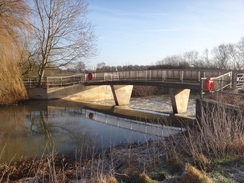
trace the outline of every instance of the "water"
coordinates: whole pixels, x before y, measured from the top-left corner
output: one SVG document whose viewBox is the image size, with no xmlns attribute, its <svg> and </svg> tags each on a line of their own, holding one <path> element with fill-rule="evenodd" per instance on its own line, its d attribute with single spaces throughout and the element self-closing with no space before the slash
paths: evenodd
<svg viewBox="0 0 244 183">
<path fill-rule="evenodd" d="M 141 110 L 146 111 L 150 111 L 164 113 L 170 113 L 174 112 L 172 110 L 171 100 L 169 95 L 163 95 L 161 96 L 152 96 L 141 98 L 131 98 L 129 107 L 130 107 L 136 110 L 140 109 Z M 196 102 L 195 98 L 197 97 L 195 96 L 191 96 L 190 100 L 189 98 L 188 106 L 186 114 L 189 116 L 195 116 L 196 111 L 195 110 Z M 112 100 L 105 100 L 107 101 L 103 101 L 95 102 L 95 103 L 111 105 L 114 105 L 114 101 Z"/>
<path fill-rule="evenodd" d="M 174 128 L 164 127 L 159 124 L 147 124 L 143 122 L 111 115 L 116 111 L 133 114 L 134 118 L 138 116 L 142 116 L 141 112 L 128 109 L 127 110 L 110 107 L 104 107 L 93 105 L 88 106 L 85 104 L 75 102 L 61 101 L 35 101 L 31 102 L 26 102 L 19 105 L 14 105 L 0 108 L 0 162 L 8 161 L 7 162 L 16 160 L 21 157 L 38 158 L 54 149 L 60 153 L 66 153 L 73 152 L 78 149 L 81 149 L 85 151 L 106 149 L 113 146 L 138 142 L 145 142 L 150 139 L 160 138 L 171 134 L 175 134 L 179 132 L 180 128 Z M 89 108 L 94 108 L 98 108 L 98 111 Z"/>
</svg>

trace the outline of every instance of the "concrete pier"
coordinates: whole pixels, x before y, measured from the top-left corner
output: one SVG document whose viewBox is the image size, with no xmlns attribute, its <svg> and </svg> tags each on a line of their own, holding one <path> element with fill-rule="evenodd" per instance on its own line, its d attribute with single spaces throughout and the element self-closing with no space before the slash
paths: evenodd
<svg viewBox="0 0 244 183">
<path fill-rule="evenodd" d="M 111 85 L 111 88 L 113 95 L 115 103 L 117 106 L 126 105 L 130 104 L 130 100 L 133 88 L 133 85 Z"/>
<path fill-rule="evenodd" d="M 190 93 L 190 89 L 171 88 L 168 90 L 170 91 L 170 95 L 172 104 L 173 112 L 176 113 L 183 113 L 187 111 L 187 109 Z"/>
</svg>

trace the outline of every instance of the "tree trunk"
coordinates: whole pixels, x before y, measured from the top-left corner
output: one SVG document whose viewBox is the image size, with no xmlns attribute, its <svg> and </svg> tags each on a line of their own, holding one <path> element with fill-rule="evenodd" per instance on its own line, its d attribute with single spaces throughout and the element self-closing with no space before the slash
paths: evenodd
<svg viewBox="0 0 244 183">
<path fill-rule="evenodd" d="M 44 76 L 45 71 L 44 67 L 46 66 L 43 66 L 39 69 L 38 74 L 38 86 L 40 87 L 42 84 L 42 80 Z"/>
</svg>

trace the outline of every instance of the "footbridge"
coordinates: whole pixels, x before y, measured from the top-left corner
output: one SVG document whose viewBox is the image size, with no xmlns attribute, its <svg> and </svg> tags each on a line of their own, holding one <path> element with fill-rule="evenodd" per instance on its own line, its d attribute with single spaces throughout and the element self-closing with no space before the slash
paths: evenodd
<svg viewBox="0 0 244 183">
<path fill-rule="evenodd" d="M 45 94 L 47 99 L 66 98 L 67 97 L 83 101 L 98 100 L 114 99 L 116 105 L 125 105 L 129 104 L 133 87 L 134 85 L 155 86 L 169 88 L 171 98 L 173 113 L 181 113 L 186 112 L 191 89 L 199 92 L 199 96 L 206 92 L 213 92 L 221 90 L 228 86 L 232 86 L 233 82 L 233 76 L 232 72 L 216 70 L 171 69 L 165 69 L 163 70 L 151 70 L 129 71 L 108 72 L 100 73 L 78 74 L 78 75 L 54 77 L 48 77 L 43 84 L 43 91 Z M 30 86 L 31 82 L 29 82 Z"/>
</svg>

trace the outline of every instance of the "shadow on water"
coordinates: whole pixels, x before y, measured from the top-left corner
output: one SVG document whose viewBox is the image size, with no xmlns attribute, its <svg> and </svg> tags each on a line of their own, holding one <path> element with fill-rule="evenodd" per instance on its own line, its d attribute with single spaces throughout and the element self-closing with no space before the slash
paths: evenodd
<svg viewBox="0 0 244 183">
<path fill-rule="evenodd" d="M 0 162 L 7 162 L 17 160 L 22 157 L 33 158 L 38 158 L 47 153 L 51 152 L 53 149 L 60 153 L 68 153 L 77 150 L 87 152 L 96 151 L 118 145 L 139 142 L 144 142 L 151 139 L 178 133 L 181 129 L 164 127 L 161 125 L 168 125 L 181 126 L 183 121 L 184 124 L 191 125 L 194 121 L 184 117 L 165 115 L 155 113 L 151 113 L 143 111 L 136 111 L 126 107 L 117 107 L 58 100 L 52 100 L 50 101 L 28 101 L 15 105 L 0 108 Z"/>
</svg>

